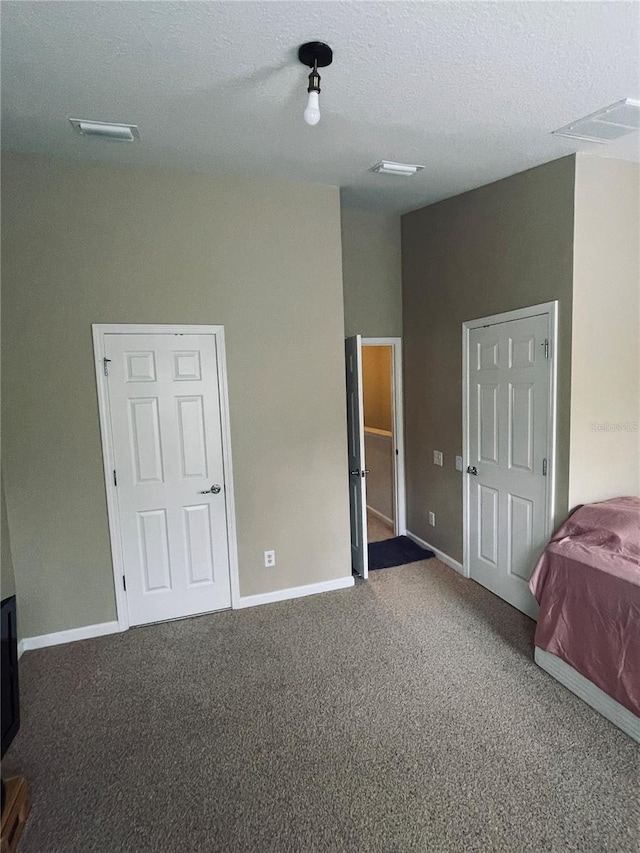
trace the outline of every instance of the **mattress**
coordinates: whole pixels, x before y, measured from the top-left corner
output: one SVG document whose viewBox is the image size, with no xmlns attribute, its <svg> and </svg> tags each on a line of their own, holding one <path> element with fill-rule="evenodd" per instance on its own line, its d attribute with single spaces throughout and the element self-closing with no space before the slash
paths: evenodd
<svg viewBox="0 0 640 853">
<path fill-rule="evenodd" d="M 624 497 L 580 507 L 556 532 L 532 574 L 530 588 L 540 606 L 535 638 L 535 646 L 560 659 L 635 716 L 640 718 L 640 498 Z"/>
</svg>

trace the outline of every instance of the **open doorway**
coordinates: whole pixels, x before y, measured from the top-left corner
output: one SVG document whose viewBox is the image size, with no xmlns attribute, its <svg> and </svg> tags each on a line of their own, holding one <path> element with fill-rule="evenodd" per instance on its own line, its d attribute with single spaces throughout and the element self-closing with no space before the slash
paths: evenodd
<svg viewBox="0 0 640 853">
<path fill-rule="evenodd" d="M 368 344 L 365 338 L 362 343 L 363 404 L 365 455 L 367 474 L 366 504 L 367 508 L 367 539 L 369 543 L 392 538 L 395 534 L 396 511 L 395 506 L 395 437 L 393 387 L 393 349 L 391 345 Z"/>
<path fill-rule="evenodd" d="M 364 338 L 356 334 L 345 340 L 347 411 L 347 427 L 352 571 L 365 580 L 370 570 L 401 566 L 433 557 L 434 553 L 419 546 L 406 536 L 406 526 L 401 345 L 401 338 Z"/>
<path fill-rule="evenodd" d="M 347 435 L 349 471 L 349 506 L 351 525 L 351 564 L 354 572 L 364 578 L 369 575 L 368 545 L 374 541 L 369 538 L 367 518 L 373 518 L 371 525 L 377 532 L 377 542 L 406 534 L 406 520 L 404 482 L 404 439 L 402 389 L 402 351 L 400 338 L 363 338 L 358 334 L 345 340 L 347 400 Z M 382 428 L 390 422 L 378 419 L 383 416 L 376 408 L 377 402 L 373 402 L 373 422 L 383 426 L 369 426 L 369 451 L 366 450 L 364 397 L 363 392 L 363 355 L 367 349 L 385 348 L 390 351 L 391 359 L 390 379 L 374 389 L 374 397 L 388 396 L 385 388 L 390 388 L 392 415 L 390 429 Z M 392 488 L 388 487 L 388 467 L 392 468 Z M 373 504 L 366 496 L 372 483 Z M 387 525 L 380 529 L 377 520 Z M 371 361 L 376 361 L 375 353 Z"/>
<path fill-rule="evenodd" d="M 401 338 L 364 338 L 354 336 L 346 340 L 347 398 L 352 567 L 355 573 L 365 578 L 368 574 L 368 544 L 404 535 L 406 531 L 405 506 Z M 367 387 L 365 404 L 365 369 Z"/>
<path fill-rule="evenodd" d="M 369 471 L 367 478 L 367 515 L 384 526 L 372 525 L 373 529 L 368 537 L 369 542 L 406 534 L 403 401 L 402 380 L 402 343 L 399 337 L 383 338 L 362 338 L 363 368 L 363 414 L 364 418 L 366 466 Z"/>
</svg>

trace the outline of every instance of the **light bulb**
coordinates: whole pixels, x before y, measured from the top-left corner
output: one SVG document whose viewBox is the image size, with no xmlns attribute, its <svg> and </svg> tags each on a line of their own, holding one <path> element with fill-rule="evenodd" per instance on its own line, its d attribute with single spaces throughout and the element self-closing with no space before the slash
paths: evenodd
<svg viewBox="0 0 640 853">
<path fill-rule="evenodd" d="M 312 126 L 317 124 L 320 120 L 319 99 L 319 93 L 316 91 L 310 91 L 308 97 L 308 102 L 303 114 L 305 122 Z"/>
</svg>

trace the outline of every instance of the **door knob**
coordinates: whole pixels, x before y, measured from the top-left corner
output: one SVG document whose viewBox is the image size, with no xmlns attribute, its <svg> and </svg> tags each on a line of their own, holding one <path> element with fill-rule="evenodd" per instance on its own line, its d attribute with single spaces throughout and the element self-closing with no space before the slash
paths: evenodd
<svg viewBox="0 0 640 853">
<path fill-rule="evenodd" d="M 474 466 L 468 466 L 467 471 L 468 474 L 471 474 L 477 476 L 478 474 L 477 468 Z"/>
<path fill-rule="evenodd" d="M 355 476 L 359 476 L 360 474 L 360 470 L 358 469 L 354 470 L 350 470 L 350 475 Z"/>
<path fill-rule="evenodd" d="M 206 490 L 200 491 L 200 494 L 218 494 L 221 490 L 221 486 L 217 484 L 215 484 L 210 487 L 211 488 Z"/>
</svg>

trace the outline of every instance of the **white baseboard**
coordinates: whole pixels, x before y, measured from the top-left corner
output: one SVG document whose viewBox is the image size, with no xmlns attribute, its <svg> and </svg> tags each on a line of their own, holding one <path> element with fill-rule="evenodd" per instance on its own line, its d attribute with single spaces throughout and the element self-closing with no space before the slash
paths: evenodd
<svg viewBox="0 0 640 853">
<path fill-rule="evenodd" d="M 18 656 L 21 657 L 23 653 L 27 651 L 96 637 L 116 633 L 122 630 L 117 621 L 112 621 L 54 633 L 25 638 L 18 642 Z M 241 609 L 274 602 L 297 598 L 344 588 L 352 587 L 355 581 L 352 575 L 344 578 L 256 595 L 241 597 L 235 609 Z"/>
<path fill-rule="evenodd" d="M 32 650 L 116 633 L 121 630 L 118 621 L 112 621 L 68 630 L 21 639 L 18 644 L 18 656 L 21 657 L 24 652 Z M 344 588 L 352 587 L 355 581 L 352 575 L 343 578 L 250 596 L 241 597 L 235 609 L 241 609 L 269 603 L 297 598 Z"/>
<path fill-rule="evenodd" d="M 282 601 L 345 588 L 352 587 L 355 581 L 352 575 L 334 580 L 312 584 L 255 595 L 241 597 L 235 609 L 242 609 L 259 605 Z"/>
<path fill-rule="evenodd" d="M 367 511 L 371 512 L 371 514 L 378 518 L 393 528 L 395 527 L 393 520 L 389 518 L 382 513 L 375 509 L 369 505 L 367 505 Z"/>
<path fill-rule="evenodd" d="M 111 621 L 53 633 L 26 638 L 19 641 L 19 656 L 26 651 L 82 640 L 115 633 L 121 630 L 118 621 Z"/>
<path fill-rule="evenodd" d="M 407 530 L 405 535 L 417 544 L 424 548 L 428 549 L 434 552 L 436 558 L 450 567 L 463 576 L 467 577 L 462 564 L 452 558 L 448 555 L 422 539 L 411 532 Z"/>
</svg>

